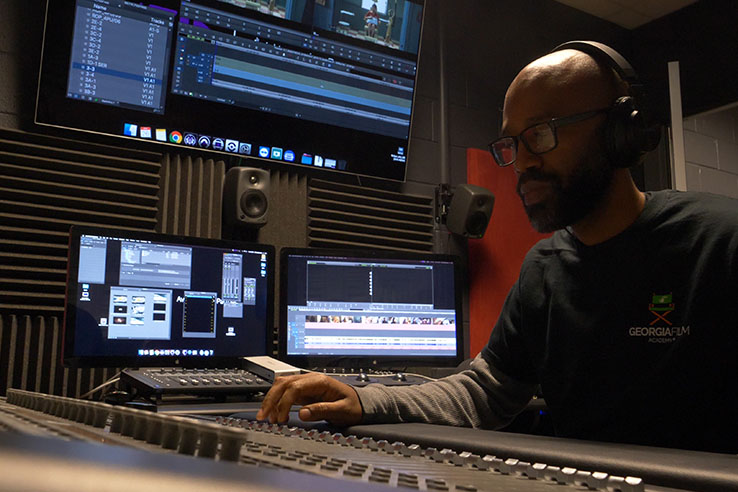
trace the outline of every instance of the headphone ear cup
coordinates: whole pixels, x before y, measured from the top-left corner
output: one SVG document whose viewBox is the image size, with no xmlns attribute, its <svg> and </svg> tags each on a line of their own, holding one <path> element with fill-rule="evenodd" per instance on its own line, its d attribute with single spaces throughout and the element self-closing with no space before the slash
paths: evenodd
<svg viewBox="0 0 738 492">
<path fill-rule="evenodd" d="M 613 167 L 626 168 L 637 164 L 640 158 L 650 148 L 650 139 L 643 114 L 636 108 L 634 99 L 628 96 L 618 97 L 609 113 L 606 125 L 605 146 Z"/>
</svg>

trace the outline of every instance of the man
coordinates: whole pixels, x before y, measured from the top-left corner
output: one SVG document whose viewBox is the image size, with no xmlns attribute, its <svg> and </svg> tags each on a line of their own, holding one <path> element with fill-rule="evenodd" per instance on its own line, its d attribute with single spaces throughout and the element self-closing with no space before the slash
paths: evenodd
<svg viewBox="0 0 738 492">
<path fill-rule="evenodd" d="M 464 372 L 421 386 L 392 388 L 376 385 L 355 389 L 318 373 L 279 379 L 265 398 L 258 416 L 274 422 L 286 422 L 291 404 L 303 404 L 298 416 L 305 421 L 325 419 L 337 424 L 416 421 L 497 429 L 515 418 L 540 384 L 558 435 L 566 437 L 737 453 L 738 449 L 738 420 L 733 416 L 738 399 L 738 201 L 706 194 L 670 192 L 641 193 L 632 181 L 627 162 L 609 150 L 608 120 L 619 98 L 628 95 L 628 87 L 613 71 L 582 51 L 565 49 L 548 54 L 525 67 L 511 83 L 505 98 L 501 138 L 490 146 L 499 165 L 512 165 L 518 177 L 518 190 L 531 223 L 540 231 L 558 231 L 529 251 L 486 347 Z"/>
</svg>

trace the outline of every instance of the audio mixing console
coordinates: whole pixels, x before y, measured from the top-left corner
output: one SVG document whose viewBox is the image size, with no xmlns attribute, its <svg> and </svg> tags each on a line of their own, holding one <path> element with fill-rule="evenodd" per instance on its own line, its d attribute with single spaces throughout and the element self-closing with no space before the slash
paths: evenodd
<svg viewBox="0 0 738 492">
<path fill-rule="evenodd" d="M 126 449 L 135 450 L 134 468 L 127 468 L 126 487 L 144 477 L 159 483 L 177 484 L 173 490 L 184 492 L 200 487 L 203 477 L 218 477 L 221 490 L 335 490 L 378 491 L 398 488 L 427 491 L 529 491 L 604 490 L 616 492 L 661 492 L 681 490 L 732 490 L 738 485 L 738 458 L 733 456 L 683 452 L 701 469 L 669 472 L 667 478 L 659 478 L 675 455 L 655 449 L 649 459 L 662 457 L 661 474 L 654 473 L 655 481 L 624 474 L 615 474 L 604 469 L 583 469 L 560 462 L 553 464 L 516 458 L 510 454 L 498 456 L 391 440 L 375 436 L 340 433 L 326 427 L 302 428 L 223 416 L 208 420 L 146 411 L 127 407 L 10 389 L 4 402 L 0 400 L 0 489 L 33 489 L 41 492 L 74 488 L 83 491 L 86 476 L 117 476 L 109 464 Z M 75 470 L 67 483 L 44 481 L 44 470 Z M 17 461 L 30 455 L 25 466 L 33 466 L 37 474 L 19 474 L 24 464 Z M 106 490 L 126 490 L 109 485 Z M 67 459 L 67 469 L 58 464 Z"/>
</svg>

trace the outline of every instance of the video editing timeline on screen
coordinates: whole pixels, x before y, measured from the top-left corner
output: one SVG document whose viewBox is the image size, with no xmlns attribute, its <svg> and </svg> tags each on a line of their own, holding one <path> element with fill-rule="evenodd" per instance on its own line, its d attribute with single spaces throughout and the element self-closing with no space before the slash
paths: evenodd
<svg viewBox="0 0 738 492">
<path fill-rule="evenodd" d="M 271 260 L 268 249 L 235 249 L 216 241 L 207 246 L 182 238 L 160 235 L 143 238 L 135 233 L 116 232 L 121 235 L 79 234 L 77 243 L 72 242 L 72 252 L 76 247 L 78 265 L 75 278 L 70 279 L 70 291 L 78 293 L 76 298 L 68 299 L 74 308 L 68 311 L 75 316 L 67 320 L 72 326 L 68 333 L 74 340 L 72 357 L 125 357 L 155 360 L 159 357 L 236 357 L 264 353 L 268 327 L 272 324 L 267 314 L 271 300 L 268 264 Z"/>
<path fill-rule="evenodd" d="M 183 1 L 178 33 L 172 92 L 302 118 L 403 138 L 408 138 L 413 89 L 416 68 L 415 64 L 397 57 L 355 47 L 339 41 L 317 38 L 307 33 L 256 20 L 252 20 L 192 2 Z"/>
<path fill-rule="evenodd" d="M 294 164 L 395 180 L 404 180 L 423 13 L 423 0 L 380 1 L 380 32 L 374 36 L 363 32 L 363 18 L 370 4 L 341 0 L 315 6 L 315 13 L 301 2 L 278 0 L 267 7 L 253 2 L 166 0 L 150 3 L 136 3 L 119 0 L 79 0 L 72 6 L 49 5 L 36 118 L 37 123 L 159 143 L 187 146 Z M 62 91 L 58 79 L 68 81 Z M 70 60 L 63 69 L 57 61 Z"/>
<path fill-rule="evenodd" d="M 378 382 L 389 386 L 422 384 L 434 379 L 426 375 L 445 371 L 460 364 L 464 357 L 461 267 L 458 256 L 439 254 L 357 250 L 337 250 L 302 248 L 282 248 L 280 254 L 280 281 L 279 358 L 294 366 L 325 373 L 355 387 Z"/>
<path fill-rule="evenodd" d="M 289 273 L 297 277 L 290 287 L 287 311 L 288 354 L 392 356 L 434 355 L 455 356 L 457 352 L 456 324 L 453 294 L 453 266 L 439 262 L 374 260 L 314 258 L 294 256 Z M 300 272 L 305 282 L 300 282 Z"/>
<path fill-rule="evenodd" d="M 631 492 L 725 491 L 737 489 L 738 475 L 735 456 L 624 445 L 614 445 L 460 428 L 449 428 L 420 424 L 360 426 L 338 429 L 321 424 L 305 428 L 259 422 L 236 416 L 217 416 L 215 420 L 155 412 L 9 388 L 6 400 L 0 400 L 0 454 L 3 458 L 0 468 L 15 457 L 27 456 L 33 464 L 22 468 L 23 482 L 13 482 L 20 468 L 0 475 L 0 486 L 22 483 L 39 491 L 56 490 L 61 482 L 67 490 L 79 485 L 80 473 L 88 477 L 105 473 L 107 490 L 129 490 L 131 482 L 143 476 L 176 484 L 181 492 L 204 486 L 198 477 L 210 478 L 210 485 L 221 489 L 333 491 L 345 490 L 372 491 L 403 489 L 429 491 L 474 492 L 588 490 Z M 39 469 L 59 471 L 59 459 L 71 473 L 55 475 L 54 488 L 35 478 Z"/>
</svg>

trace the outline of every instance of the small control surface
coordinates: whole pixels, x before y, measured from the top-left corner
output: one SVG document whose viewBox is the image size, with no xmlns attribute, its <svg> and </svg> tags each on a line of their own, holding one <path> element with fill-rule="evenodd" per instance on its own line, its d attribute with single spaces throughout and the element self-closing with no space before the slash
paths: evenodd
<svg viewBox="0 0 738 492">
<path fill-rule="evenodd" d="M 121 381 L 131 385 L 144 395 L 180 394 L 201 395 L 224 394 L 244 394 L 269 391 L 271 384 L 259 376 L 241 369 L 196 369 L 174 368 L 142 368 L 138 369 L 124 369 L 121 374 Z"/>
</svg>

